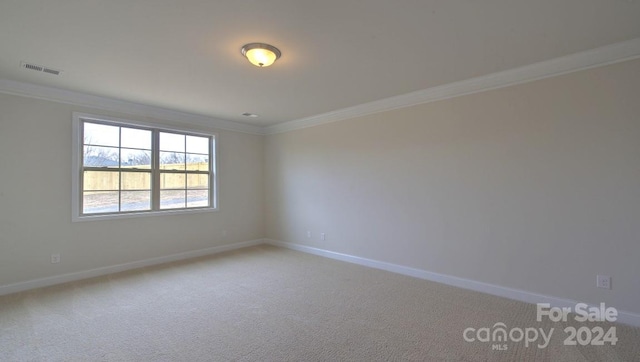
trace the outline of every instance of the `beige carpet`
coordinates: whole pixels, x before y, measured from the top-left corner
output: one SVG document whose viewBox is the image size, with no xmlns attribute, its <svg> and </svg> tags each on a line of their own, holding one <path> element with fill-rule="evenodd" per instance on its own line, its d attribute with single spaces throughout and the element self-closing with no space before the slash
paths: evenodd
<svg viewBox="0 0 640 362">
<path fill-rule="evenodd" d="M 535 306 L 404 276 L 269 246 L 258 246 L 214 256 L 142 269 L 83 281 L 0 297 L 0 361 L 367 361 L 405 360 L 424 361 L 624 361 L 640 360 L 640 329 L 617 325 L 617 346 L 563 346 L 565 325 L 535 322 Z M 489 343 L 463 341 L 463 331 L 467 328 L 493 327 L 496 322 L 502 322 L 510 329 L 516 327 L 556 328 L 549 346 L 543 349 L 518 343 L 507 343 L 507 351 L 494 351 Z"/>
</svg>

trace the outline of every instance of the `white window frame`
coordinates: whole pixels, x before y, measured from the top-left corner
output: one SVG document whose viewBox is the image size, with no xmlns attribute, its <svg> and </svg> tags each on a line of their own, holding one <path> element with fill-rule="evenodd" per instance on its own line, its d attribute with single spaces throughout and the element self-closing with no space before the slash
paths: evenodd
<svg viewBox="0 0 640 362">
<path fill-rule="evenodd" d="M 213 212 L 218 211 L 218 154 L 217 150 L 219 139 L 216 133 L 199 131 L 186 128 L 167 127 L 163 125 L 104 116 L 100 116 L 77 112 L 73 112 L 72 117 L 72 222 L 97 220 L 120 219 L 165 215 L 198 213 Z M 211 137 L 213 141 L 210 151 L 210 168 L 209 172 L 210 178 L 209 182 L 210 188 L 210 206 L 206 207 L 124 212 L 101 214 L 82 214 L 82 196 L 83 190 L 81 185 L 83 168 L 82 161 L 83 148 L 84 142 L 81 129 L 82 121 L 94 121 L 126 127 L 141 128 L 152 130 L 180 133 L 189 135 Z M 152 191 L 152 198 L 157 197 L 158 192 Z"/>
</svg>

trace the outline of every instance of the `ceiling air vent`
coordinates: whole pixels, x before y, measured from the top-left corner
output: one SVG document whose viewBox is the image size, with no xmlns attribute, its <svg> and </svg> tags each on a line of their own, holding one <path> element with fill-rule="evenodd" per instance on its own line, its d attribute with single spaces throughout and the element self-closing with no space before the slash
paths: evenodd
<svg viewBox="0 0 640 362">
<path fill-rule="evenodd" d="M 55 75 L 59 75 L 63 72 L 62 71 L 47 67 L 30 63 L 24 62 L 25 61 L 21 62 L 21 67 L 31 70 L 41 72 L 47 73 Z"/>
</svg>

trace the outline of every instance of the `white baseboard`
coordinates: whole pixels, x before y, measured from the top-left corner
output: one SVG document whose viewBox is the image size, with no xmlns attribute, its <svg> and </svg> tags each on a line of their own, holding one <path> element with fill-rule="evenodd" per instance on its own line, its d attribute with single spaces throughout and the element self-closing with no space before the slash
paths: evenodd
<svg viewBox="0 0 640 362">
<path fill-rule="evenodd" d="M 330 258 L 392 272 L 462 288 L 534 304 L 537 303 L 548 303 L 552 306 L 557 307 L 575 307 L 578 301 L 539 294 L 522 290 L 514 289 L 497 285 L 441 274 L 428 271 L 390 263 L 330 251 L 298 244 L 269 239 L 265 239 L 265 243 L 272 245 Z M 618 310 L 617 322 L 640 327 L 640 314 L 623 311 Z"/>
<path fill-rule="evenodd" d="M 93 269 L 77 272 L 53 276 L 0 286 L 0 295 L 4 295 L 23 291 L 48 286 L 106 275 L 133 269 L 175 261 L 204 256 L 261 244 L 264 242 L 261 238 L 256 240 L 246 241 L 223 245 L 197 250 L 179 253 L 166 256 L 153 258 L 127 263 Z"/>
<path fill-rule="evenodd" d="M 266 243 L 272 245 L 365 266 L 388 271 L 466 289 L 530 303 L 548 303 L 553 306 L 560 307 L 574 307 L 578 302 L 573 300 L 544 295 L 535 293 L 467 279 L 432 272 L 400 265 L 330 251 L 298 244 L 268 239 L 257 239 L 218 246 L 132 262 L 32 280 L 0 286 L 0 296 L 32 289 L 101 276 L 138 268 L 209 255 Z M 640 314 L 618 310 L 618 322 L 634 326 L 640 327 Z"/>
</svg>

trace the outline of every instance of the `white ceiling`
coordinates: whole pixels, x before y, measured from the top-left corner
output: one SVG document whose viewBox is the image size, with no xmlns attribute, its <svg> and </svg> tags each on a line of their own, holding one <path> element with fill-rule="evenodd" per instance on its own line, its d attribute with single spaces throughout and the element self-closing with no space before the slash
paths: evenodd
<svg viewBox="0 0 640 362">
<path fill-rule="evenodd" d="M 640 1 L 630 0 L 262 0 L 1 0 L 0 5 L 0 78 L 80 92 L 261 126 L 296 120 L 386 98 L 514 68 L 640 37 Z M 284 55 L 273 66 L 261 69 L 250 65 L 240 53 L 241 46 L 250 42 L 267 42 L 279 48 Z M 19 68 L 22 60 L 65 71 L 60 77 Z M 258 118 L 243 117 L 244 112 L 260 114 Z"/>
</svg>

